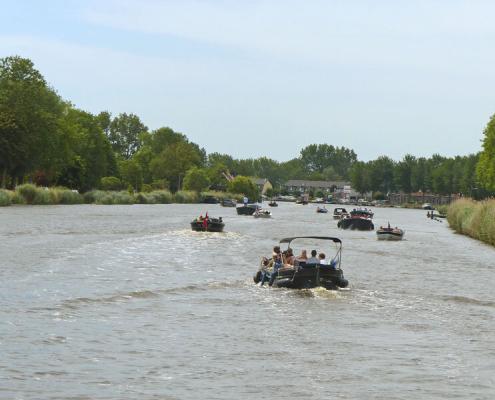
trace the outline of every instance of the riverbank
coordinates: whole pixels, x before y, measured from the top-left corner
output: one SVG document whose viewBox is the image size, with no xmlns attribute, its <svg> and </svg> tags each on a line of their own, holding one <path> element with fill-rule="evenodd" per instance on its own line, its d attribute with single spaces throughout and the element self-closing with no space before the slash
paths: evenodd
<svg viewBox="0 0 495 400">
<path fill-rule="evenodd" d="M 461 199 L 452 203 L 448 209 L 447 217 L 450 227 L 457 232 L 482 241 L 495 246 L 495 200 L 475 201 L 471 199 Z"/>
<path fill-rule="evenodd" d="M 237 194 L 222 192 L 211 191 L 199 193 L 190 191 L 180 191 L 173 193 L 167 190 L 159 190 L 148 192 L 130 193 L 126 191 L 110 191 L 94 190 L 81 194 L 76 191 L 65 188 L 58 187 L 52 188 L 44 188 L 29 184 L 18 185 L 15 190 L 10 190 L 0 189 L 0 206 L 21 205 L 46 205 L 69 204 L 102 204 L 106 205 L 119 204 L 169 204 L 173 203 L 186 204 L 199 203 L 204 202 L 206 198 L 214 197 L 220 200 L 227 198 L 240 200 L 241 196 Z"/>
</svg>

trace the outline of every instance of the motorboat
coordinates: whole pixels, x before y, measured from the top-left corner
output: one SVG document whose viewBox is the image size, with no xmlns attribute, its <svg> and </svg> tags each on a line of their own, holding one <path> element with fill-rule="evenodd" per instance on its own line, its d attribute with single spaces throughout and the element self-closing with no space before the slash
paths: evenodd
<svg viewBox="0 0 495 400">
<path fill-rule="evenodd" d="M 237 206 L 236 209 L 238 215 L 246 215 L 250 216 L 253 215 L 256 210 L 260 208 L 259 205 L 255 204 L 246 204 L 242 206 Z"/>
<path fill-rule="evenodd" d="M 374 215 L 372 211 L 367 209 L 362 209 L 353 209 L 349 214 L 349 215 L 339 220 L 337 226 L 342 229 L 361 230 L 374 230 L 374 225 L 372 221 L 373 215 Z"/>
<path fill-rule="evenodd" d="M 404 239 L 403 238 L 405 233 L 405 231 L 397 227 L 391 227 L 389 223 L 387 227 L 381 227 L 376 231 L 378 240 L 395 240 L 395 241 Z"/>
<path fill-rule="evenodd" d="M 201 201 L 201 203 L 210 204 L 217 204 L 219 201 L 217 197 L 209 195 L 206 195 Z"/>
<path fill-rule="evenodd" d="M 333 216 L 334 219 L 339 219 L 343 218 L 343 217 L 348 215 L 348 213 L 346 209 L 344 208 L 338 207 L 334 209 Z"/>
<path fill-rule="evenodd" d="M 263 285 L 266 281 L 271 286 L 280 288 L 301 289 L 307 289 L 321 287 L 330 290 L 336 290 L 347 287 L 349 283 L 344 277 L 341 267 L 342 247 L 342 243 L 339 238 L 315 236 L 302 236 L 285 238 L 280 240 L 280 245 L 287 244 L 287 249 L 293 248 L 291 244 L 297 241 L 305 240 L 334 242 L 336 252 L 333 258 L 327 264 L 313 263 L 309 263 L 295 260 L 294 265 L 284 265 L 277 261 L 276 255 L 270 260 L 264 256 L 261 261 L 260 267 L 253 277 L 254 283 Z"/>
<path fill-rule="evenodd" d="M 422 209 L 425 210 L 434 210 L 434 207 L 429 203 L 425 203 L 422 205 Z"/>
<path fill-rule="evenodd" d="M 224 207 L 236 207 L 236 202 L 234 200 L 230 199 L 222 199 L 221 204 Z"/>
<path fill-rule="evenodd" d="M 253 214 L 254 217 L 257 218 L 271 218 L 272 215 L 270 211 L 265 209 L 259 208 Z"/>
<path fill-rule="evenodd" d="M 278 207 L 278 203 L 275 201 L 273 200 L 269 202 L 268 205 L 268 206 L 273 207 Z"/>
<path fill-rule="evenodd" d="M 225 224 L 223 222 L 222 217 L 216 218 L 210 217 L 207 215 L 204 217 L 201 216 L 193 220 L 190 224 L 193 231 L 208 232 L 222 232 L 224 228 Z"/>
<path fill-rule="evenodd" d="M 325 206 L 321 207 L 318 206 L 316 210 L 316 213 L 328 213 L 328 209 Z"/>
</svg>

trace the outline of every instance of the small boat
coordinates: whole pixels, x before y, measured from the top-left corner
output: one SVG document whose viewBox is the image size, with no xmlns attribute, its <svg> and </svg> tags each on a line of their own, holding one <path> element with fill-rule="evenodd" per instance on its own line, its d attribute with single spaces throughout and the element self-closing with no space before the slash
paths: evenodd
<svg viewBox="0 0 495 400">
<path fill-rule="evenodd" d="M 328 213 L 328 209 L 327 209 L 323 206 L 324 207 L 320 207 L 318 206 L 316 210 L 316 213 Z"/>
<path fill-rule="evenodd" d="M 349 283 L 344 277 L 341 267 L 342 243 L 340 239 L 332 237 L 308 236 L 292 237 L 280 240 L 280 244 L 287 244 L 287 249 L 292 248 L 291 243 L 299 239 L 321 241 L 332 241 L 336 247 L 336 254 L 328 264 L 298 262 L 296 258 L 295 266 L 283 266 L 275 262 L 271 262 L 265 257 L 262 258 L 260 267 L 253 277 L 254 282 L 263 285 L 266 281 L 271 286 L 280 288 L 301 289 L 307 289 L 321 287 L 330 290 L 336 290 L 347 287 Z"/>
<path fill-rule="evenodd" d="M 270 211 L 268 210 L 263 209 L 259 208 L 253 214 L 254 217 L 257 218 L 271 218 L 272 215 Z"/>
<path fill-rule="evenodd" d="M 224 228 L 225 224 L 223 222 L 222 217 L 216 218 L 206 216 L 204 217 L 200 216 L 199 218 L 194 219 L 191 223 L 191 227 L 193 231 L 208 232 L 222 232 Z"/>
<path fill-rule="evenodd" d="M 343 218 L 343 217 L 348 215 L 348 213 L 346 209 L 344 208 L 338 207 L 334 209 L 333 216 L 334 219 L 339 219 Z"/>
<path fill-rule="evenodd" d="M 230 199 L 222 199 L 221 204 L 224 207 L 236 207 L 236 202 L 234 200 Z"/>
<path fill-rule="evenodd" d="M 434 207 L 429 203 L 425 203 L 422 205 L 422 209 L 425 210 L 434 210 Z"/>
<path fill-rule="evenodd" d="M 207 196 L 206 196 L 202 199 L 201 203 L 210 204 L 217 204 L 219 202 L 217 197 L 209 195 Z"/>
<path fill-rule="evenodd" d="M 245 205 L 236 207 L 237 214 L 240 215 L 253 215 L 256 210 L 260 208 L 257 204 L 247 204 Z"/>
<path fill-rule="evenodd" d="M 273 200 L 271 201 L 267 204 L 271 207 L 278 207 L 278 203 L 275 201 Z"/>
<path fill-rule="evenodd" d="M 377 239 L 380 240 L 395 240 L 395 241 L 404 239 L 403 238 L 405 233 L 405 231 L 397 227 L 393 228 L 388 223 L 388 227 L 380 227 L 377 231 Z"/>
<path fill-rule="evenodd" d="M 342 229 L 361 230 L 374 230 L 374 225 L 372 221 L 373 214 L 371 210 L 365 209 L 354 209 L 349 215 L 339 220 L 337 226 Z"/>
</svg>

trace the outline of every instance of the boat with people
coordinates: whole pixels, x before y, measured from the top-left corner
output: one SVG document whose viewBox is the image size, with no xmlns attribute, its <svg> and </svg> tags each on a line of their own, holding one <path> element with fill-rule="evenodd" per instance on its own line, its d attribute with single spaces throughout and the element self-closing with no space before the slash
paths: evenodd
<svg viewBox="0 0 495 400">
<path fill-rule="evenodd" d="M 278 207 L 278 203 L 274 200 L 273 200 L 269 202 L 268 205 L 268 206 L 273 207 Z"/>
<path fill-rule="evenodd" d="M 348 216 L 346 216 L 339 220 L 337 226 L 342 229 L 361 230 L 374 230 L 374 225 L 372 221 L 374 213 L 366 208 L 363 209 L 359 208 L 351 211 Z"/>
<path fill-rule="evenodd" d="M 253 277 L 254 283 L 262 285 L 266 282 L 271 286 L 279 288 L 302 289 L 309 289 L 318 287 L 322 287 L 329 290 L 336 290 L 347 287 L 349 283 L 344 277 L 343 271 L 341 267 L 342 249 L 342 243 L 340 239 L 333 237 L 311 236 L 294 237 L 284 238 L 280 240 L 279 245 L 274 247 L 274 251 L 271 258 L 263 257 L 260 264 L 260 267 Z M 310 259 L 305 256 L 306 251 L 302 250 L 300 257 L 294 257 L 292 243 L 297 241 L 306 243 L 309 239 L 311 242 L 322 241 L 331 241 L 335 246 L 335 255 L 328 262 L 324 253 L 320 253 L 316 258 L 317 250 L 312 250 Z M 287 243 L 287 249 L 282 252 L 279 247 Z"/>
<path fill-rule="evenodd" d="M 272 215 L 270 211 L 265 209 L 260 208 L 254 211 L 253 215 L 256 218 L 271 218 Z"/>
<path fill-rule="evenodd" d="M 380 226 L 380 228 L 376 230 L 378 240 L 391 240 L 395 241 L 402 240 L 404 236 L 405 232 L 405 231 L 397 227 L 391 227 L 389 222 L 387 227 Z"/>
<path fill-rule="evenodd" d="M 190 224 L 193 231 L 208 232 L 222 232 L 225 225 L 221 217 L 217 218 L 211 217 L 206 214 L 204 218 L 201 214 L 201 216 L 193 220 Z"/>
<path fill-rule="evenodd" d="M 222 199 L 221 204 L 224 207 L 236 207 L 236 202 L 234 200 L 230 199 Z"/>
<path fill-rule="evenodd" d="M 348 213 L 346 209 L 341 207 L 338 207 L 334 209 L 333 216 L 334 219 L 340 219 L 347 215 L 348 215 Z"/>
<path fill-rule="evenodd" d="M 256 210 L 260 208 L 260 206 L 256 204 L 244 204 L 246 205 L 238 206 L 236 208 L 237 214 L 240 215 L 246 215 L 250 216 L 253 215 Z"/>
<path fill-rule="evenodd" d="M 328 209 L 325 206 L 321 207 L 318 206 L 316 210 L 316 213 L 328 213 Z"/>
</svg>

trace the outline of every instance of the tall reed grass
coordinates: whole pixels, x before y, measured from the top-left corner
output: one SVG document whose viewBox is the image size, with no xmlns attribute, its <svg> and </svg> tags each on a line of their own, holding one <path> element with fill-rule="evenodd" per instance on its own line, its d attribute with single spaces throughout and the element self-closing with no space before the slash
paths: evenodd
<svg viewBox="0 0 495 400">
<path fill-rule="evenodd" d="M 495 200 L 475 201 L 471 199 L 461 199 L 452 203 L 449 207 L 447 217 L 450 227 L 459 233 L 464 234 L 495 246 Z"/>
</svg>

